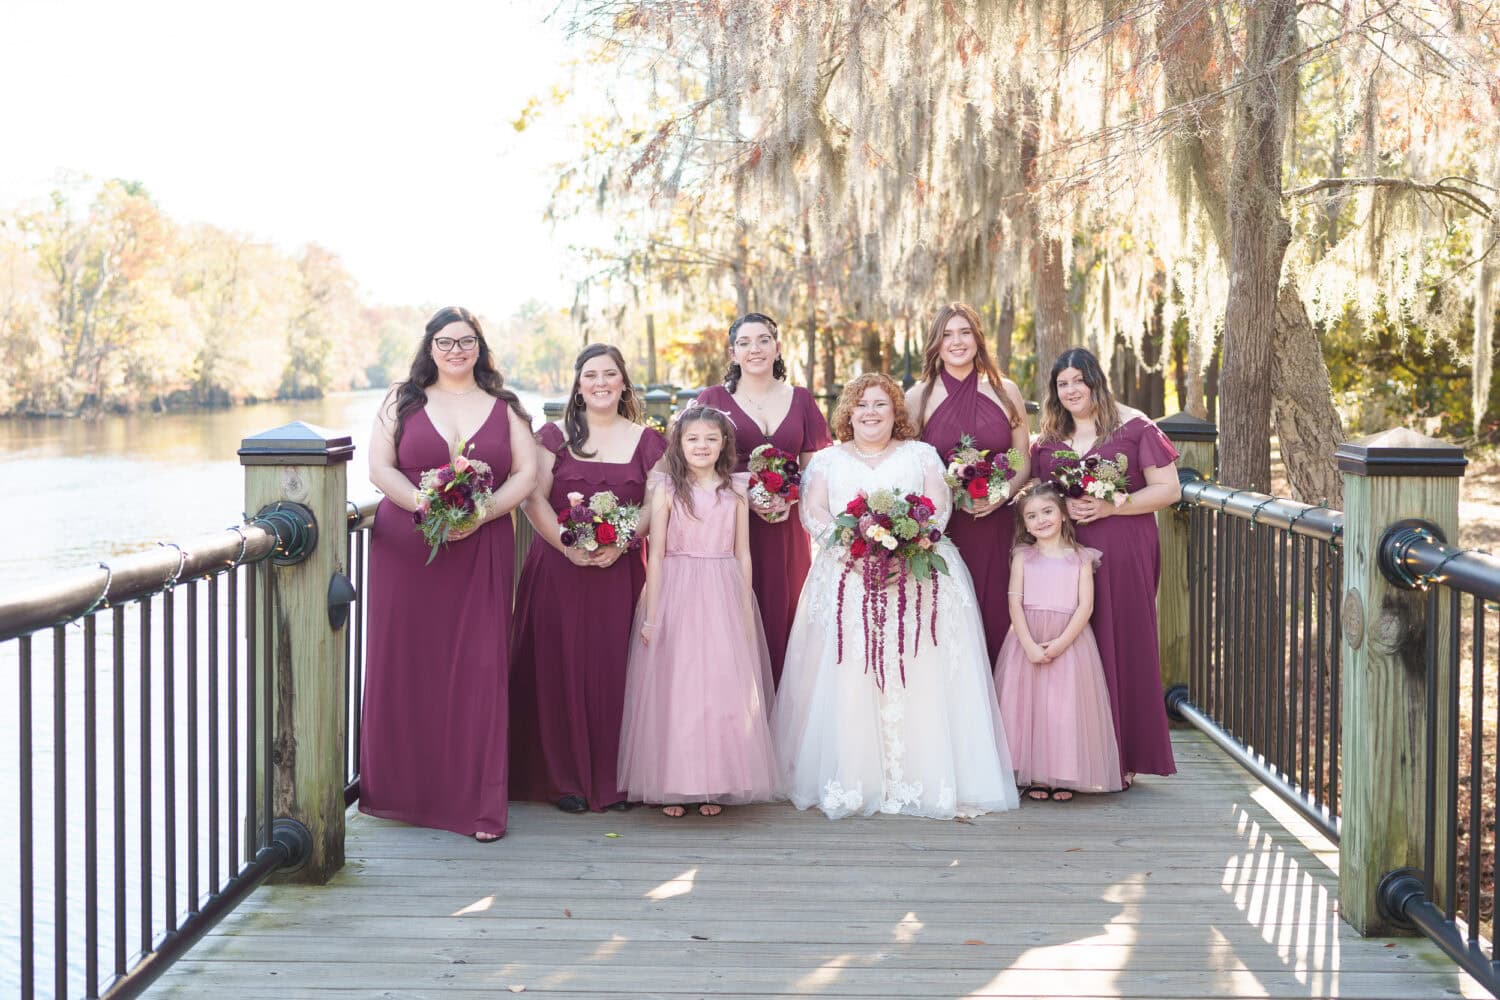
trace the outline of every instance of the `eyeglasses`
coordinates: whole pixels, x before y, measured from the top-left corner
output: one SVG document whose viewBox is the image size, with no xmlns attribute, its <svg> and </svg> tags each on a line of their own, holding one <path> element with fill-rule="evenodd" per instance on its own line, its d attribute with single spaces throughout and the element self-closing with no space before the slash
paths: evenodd
<svg viewBox="0 0 1500 1000">
<path fill-rule="evenodd" d="M 439 351 L 447 353 L 459 349 L 466 351 L 473 350 L 478 344 L 477 336 L 469 335 L 458 339 L 446 337 L 437 337 L 432 342 Z"/>
</svg>

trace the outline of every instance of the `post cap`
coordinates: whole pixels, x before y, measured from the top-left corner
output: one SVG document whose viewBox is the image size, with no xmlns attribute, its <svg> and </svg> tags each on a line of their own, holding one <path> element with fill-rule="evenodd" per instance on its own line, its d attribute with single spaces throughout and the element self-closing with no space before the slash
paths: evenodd
<svg viewBox="0 0 1500 1000">
<path fill-rule="evenodd" d="M 1339 468 L 1342 472 L 1362 477 L 1462 477 L 1467 464 L 1463 449 L 1448 442 L 1425 436 L 1406 428 L 1398 427 L 1373 435 L 1337 445 L 1335 456 Z"/>
<path fill-rule="evenodd" d="M 355 449 L 350 436 L 300 421 L 267 430 L 243 439 L 238 453 L 242 466 L 263 465 L 327 465 L 347 462 Z"/>
<path fill-rule="evenodd" d="M 670 403 L 672 397 L 670 392 L 660 387 L 655 387 L 644 393 L 643 398 L 646 403 Z"/>
<path fill-rule="evenodd" d="M 678 403 L 684 403 L 692 400 L 696 398 L 702 390 L 694 388 L 682 388 L 677 391 L 676 396 Z"/>
<path fill-rule="evenodd" d="M 543 402 L 543 413 L 546 420 L 550 422 L 554 422 L 560 419 L 563 415 L 565 408 L 565 402 L 557 400 L 551 400 Z"/>
<path fill-rule="evenodd" d="M 1217 442 L 1218 432 L 1216 424 L 1187 412 L 1180 412 L 1156 421 L 1157 426 L 1170 441 L 1204 441 Z"/>
</svg>

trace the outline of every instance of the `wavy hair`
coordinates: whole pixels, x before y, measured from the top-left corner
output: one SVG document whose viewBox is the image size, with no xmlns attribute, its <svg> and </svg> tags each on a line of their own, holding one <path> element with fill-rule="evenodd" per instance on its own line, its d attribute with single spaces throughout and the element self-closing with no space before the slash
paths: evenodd
<svg viewBox="0 0 1500 1000">
<path fill-rule="evenodd" d="M 892 401 L 895 423 L 892 434 L 893 440 L 911 440 L 918 437 L 918 432 L 912 420 L 899 384 L 889 375 L 879 372 L 871 372 L 857 376 L 844 386 L 836 405 L 830 426 L 835 438 L 843 443 L 853 439 L 852 418 L 853 408 L 868 388 L 877 387 L 883 390 Z"/>
<path fill-rule="evenodd" d="M 761 324 L 767 327 L 775 340 L 779 341 L 779 330 L 775 320 L 768 315 L 756 312 L 749 312 L 736 319 L 729 328 L 728 335 L 729 348 L 732 353 L 737 334 L 742 326 L 748 324 Z M 731 361 L 726 372 L 723 383 L 729 393 L 734 394 L 742 375 L 739 363 Z M 773 364 L 772 374 L 775 379 L 785 381 L 787 377 L 787 371 L 784 359 L 778 355 Z"/>
<path fill-rule="evenodd" d="M 1079 371 L 1092 396 L 1098 441 L 1103 442 L 1117 430 L 1121 423 L 1119 407 L 1109 388 L 1106 376 L 1094 354 L 1084 348 L 1074 347 L 1063 352 L 1054 363 L 1049 377 L 1047 395 L 1042 408 L 1039 436 L 1039 440 L 1045 442 L 1063 441 L 1072 436 L 1075 429 L 1073 417 L 1060 402 L 1056 384 L 1061 371 L 1072 368 Z"/>
<path fill-rule="evenodd" d="M 922 373 L 921 377 L 924 384 L 921 394 L 917 420 L 918 434 L 925 426 L 928 403 L 943 366 L 941 355 L 942 340 L 948 323 L 955 316 L 963 316 L 971 326 L 976 344 L 975 365 L 991 385 L 1012 428 L 1019 426 L 1024 417 L 1016 410 L 1003 385 L 1003 375 L 991 357 L 979 315 L 971 306 L 960 302 L 950 302 L 939 309 L 929 327 L 924 349 Z"/>
<path fill-rule="evenodd" d="M 732 471 L 736 462 L 736 454 L 734 424 L 727 413 L 712 407 L 693 404 L 679 412 L 668 431 L 668 446 L 665 456 L 666 471 L 674 489 L 674 504 L 685 509 L 688 514 L 696 517 L 693 503 L 689 469 L 682 443 L 684 428 L 691 423 L 705 422 L 717 427 L 723 438 L 723 446 L 713 468 L 720 482 L 715 492 L 733 489 Z"/>
<path fill-rule="evenodd" d="M 595 453 L 583 450 L 589 436 L 589 428 L 581 395 L 581 370 L 585 364 L 597 357 L 608 355 L 618 368 L 624 381 L 624 387 L 616 408 L 617 413 L 633 423 L 641 423 L 644 412 L 641 402 L 634 391 L 622 353 L 613 345 L 597 343 L 586 346 L 574 361 L 575 376 L 568 395 L 563 423 L 565 432 L 565 448 L 584 458 L 593 458 Z"/>
<path fill-rule="evenodd" d="M 398 451 L 407 419 L 427 404 L 427 389 L 437 381 L 438 369 L 431 355 L 432 341 L 441 330 L 455 322 L 463 323 L 472 330 L 478 340 L 478 354 L 473 371 L 476 384 L 490 396 L 500 399 L 530 426 L 531 418 L 516 393 L 504 387 L 504 379 L 497 367 L 477 318 L 468 310 L 458 305 L 439 309 L 426 323 L 424 335 L 411 361 L 408 377 L 396 385 L 393 402 L 395 423 L 394 443 Z"/>
<path fill-rule="evenodd" d="M 1061 516 L 1060 533 L 1065 544 L 1074 549 L 1079 548 L 1074 522 L 1068 515 L 1065 498 L 1057 485 L 1048 481 L 1042 481 L 1022 491 L 1015 501 L 1016 538 L 1012 548 L 1027 545 L 1036 545 L 1038 540 L 1025 529 L 1024 522 L 1025 510 L 1029 504 L 1045 499 L 1052 500 L 1057 506 Z"/>
</svg>

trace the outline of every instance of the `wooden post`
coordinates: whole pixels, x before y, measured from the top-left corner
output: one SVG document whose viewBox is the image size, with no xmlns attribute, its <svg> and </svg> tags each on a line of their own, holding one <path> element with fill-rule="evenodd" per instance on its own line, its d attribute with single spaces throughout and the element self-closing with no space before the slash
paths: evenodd
<svg viewBox="0 0 1500 1000">
<path fill-rule="evenodd" d="M 261 678 L 274 682 L 272 806 L 274 816 L 299 820 L 312 835 L 311 853 L 301 868 L 275 877 L 277 881 L 321 884 L 344 865 L 344 771 L 347 626 L 333 629 L 329 615 L 330 586 L 335 576 L 348 574 L 345 562 L 347 529 L 346 463 L 354 450 L 350 438 L 299 421 L 244 439 L 239 454 L 245 470 L 246 509 L 250 517 L 276 501 L 292 501 L 310 509 L 319 535 L 309 554 L 294 564 L 268 566 L 272 592 L 273 646 L 260 651 Z"/>
<path fill-rule="evenodd" d="M 1426 627 L 1441 627 L 1441 622 L 1426 622 L 1424 594 L 1392 585 L 1379 568 L 1379 542 L 1389 525 L 1404 518 L 1421 518 L 1434 524 L 1449 538 L 1456 538 L 1459 484 L 1466 461 L 1460 448 L 1401 428 L 1340 445 L 1335 453 L 1344 480 L 1344 594 L 1342 600 L 1342 826 L 1340 850 L 1340 913 L 1362 935 L 1384 935 L 1400 932 L 1380 916 L 1375 895 L 1382 876 L 1395 869 L 1422 865 L 1425 764 L 1425 663 Z M 1440 759 L 1438 781 L 1445 780 Z"/>
<path fill-rule="evenodd" d="M 1163 690 L 1179 685 L 1188 685 L 1190 676 L 1189 593 L 1191 583 L 1188 559 L 1189 515 L 1171 506 L 1156 513 L 1159 539 L 1161 574 L 1157 598 L 1159 644 Z M 1216 468 L 1217 427 L 1213 424 L 1184 411 L 1157 421 L 1157 425 L 1180 453 L 1178 471 L 1195 470 L 1202 479 L 1213 480 Z M 1190 695 L 1201 699 L 1205 693 L 1190 691 Z"/>
</svg>

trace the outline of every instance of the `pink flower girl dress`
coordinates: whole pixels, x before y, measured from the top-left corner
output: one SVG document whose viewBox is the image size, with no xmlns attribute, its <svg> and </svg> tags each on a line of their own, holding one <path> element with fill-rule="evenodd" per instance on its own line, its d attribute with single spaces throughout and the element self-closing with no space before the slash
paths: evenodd
<svg viewBox="0 0 1500 1000">
<path fill-rule="evenodd" d="M 1052 662 L 1038 665 L 1029 661 L 1014 630 L 1006 635 L 996 663 L 997 695 L 1018 783 L 1089 792 L 1119 791 L 1122 786 L 1110 700 L 1094 632 L 1087 624 L 1074 641 Z M 1061 557 L 1048 557 L 1033 546 L 1022 546 L 1023 572 L 1023 611 L 1033 639 L 1040 645 L 1062 634 L 1078 605 L 1078 582 L 1086 560 L 1097 565 L 1101 555 L 1097 549 L 1080 547 Z"/>
<path fill-rule="evenodd" d="M 675 503 L 668 522 L 658 608 L 658 623 L 649 645 L 641 644 L 640 633 L 646 610 L 644 594 L 638 603 L 628 660 L 618 780 L 630 800 L 660 805 L 705 802 L 733 805 L 774 798 L 778 767 L 768 724 L 772 691 L 770 660 L 759 614 L 735 554 L 737 506 L 744 501 L 749 476 L 736 474 L 733 492 L 694 486 L 692 515 Z M 655 488 L 671 491 L 668 477 L 653 473 Z"/>
</svg>

